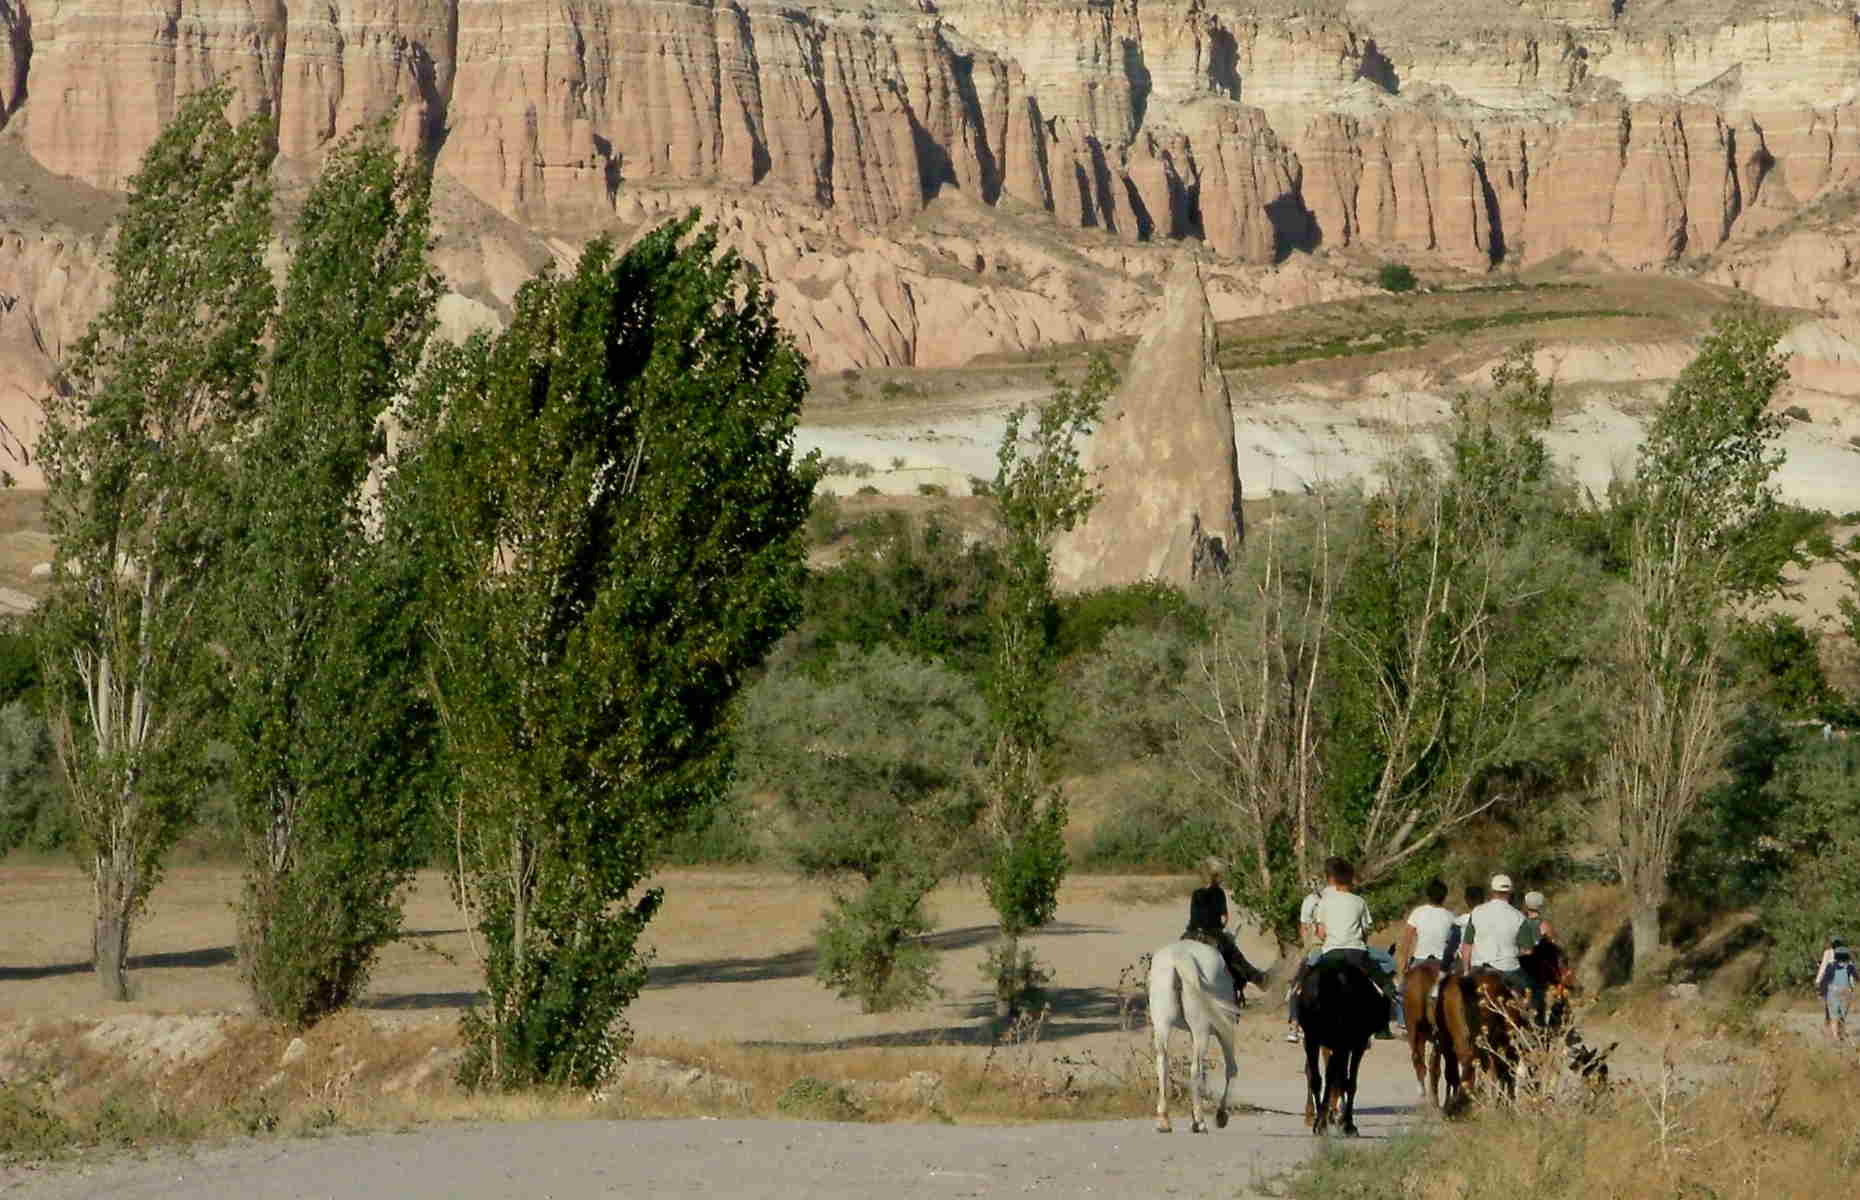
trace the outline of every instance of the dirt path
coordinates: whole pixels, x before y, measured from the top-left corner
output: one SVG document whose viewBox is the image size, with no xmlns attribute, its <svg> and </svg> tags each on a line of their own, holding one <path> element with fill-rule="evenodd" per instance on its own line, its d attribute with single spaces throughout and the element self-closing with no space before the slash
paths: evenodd
<svg viewBox="0 0 1860 1200">
<path fill-rule="evenodd" d="M 1048 1195 L 1224 1197 L 1259 1195 L 1267 1182 L 1305 1159 L 1317 1146 L 1297 1114 L 1296 1082 L 1254 1083 L 1241 1079 L 1235 1091 L 1270 1107 L 1236 1116 L 1225 1131 L 1189 1136 L 1185 1118 L 1168 1137 L 1135 1120 L 1011 1126 L 873 1125 L 744 1120 L 566 1122 L 463 1126 L 293 1142 L 256 1142 L 36 1172 L 0 1170 L 0 1195 L 27 1200 L 108 1196 L 113 1200 L 281 1200 L 392 1196 L 402 1200 L 561 1200 L 583 1197 L 709 1198 L 808 1197 L 812 1200 Z M 1390 1052 L 1360 1098 L 1361 1145 L 1387 1138 L 1409 1120 L 1412 1083 L 1397 1080 Z"/>
</svg>

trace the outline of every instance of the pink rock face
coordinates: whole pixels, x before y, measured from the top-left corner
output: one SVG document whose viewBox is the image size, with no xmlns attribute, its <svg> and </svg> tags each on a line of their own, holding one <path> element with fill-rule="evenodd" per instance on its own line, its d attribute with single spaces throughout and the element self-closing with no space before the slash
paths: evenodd
<svg viewBox="0 0 1860 1200">
<path fill-rule="evenodd" d="M 1190 250 L 1175 254 L 1160 313 L 1137 344 L 1122 383 L 1083 450 L 1081 459 L 1102 491 L 1083 525 L 1059 538 L 1053 550 L 1054 575 L 1059 587 L 1082 590 L 1158 578 L 1185 587 L 1198 569 L 1211 569 L 1218 558 L 1236 552 L 1241 534 L 1241 494 L 1230 394 L 1217 362 L 1215 328 L 1201 272 Z"/>
<path fill-rule="evenodd" d="M 31 56 L 27 90 L 31 102 L 19 110 L 26 147 L 44 167 L 105 188 L 121 188 L 181 97 L 225 77 L 235 92 L 234 120 L 254 111 L 277 113 L 281 91 L 287 15 L 283 0 L 162 0 L 153 6 L 133 0 L 68 0 L 33 5 L 31 27 Z"/>
<path fill-rule="evenodd" d="M 446 0 L 347 0 L 324 6 L 304 6 L 290 19 L 279 115 L 279 150 L 286 156 L 310 157 L 343 132 L 393 115 L 396 143 L 407 151 L 435 149 L 444 131 L 454 76 L 457 8 Z"/>
</svg>

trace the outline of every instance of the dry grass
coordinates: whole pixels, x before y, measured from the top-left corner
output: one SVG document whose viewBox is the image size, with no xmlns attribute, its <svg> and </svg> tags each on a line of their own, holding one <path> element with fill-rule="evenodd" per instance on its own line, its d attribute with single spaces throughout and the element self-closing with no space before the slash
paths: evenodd
<svg viewBox="0 0 1860 1200">
<path fill-rule="evenodd" d="M 1001 1123 L 1141 1116 L 1153 1100 L 1147 1030 L 1134 1030 L 1112 1051 L 1056 1053 L 1042 1039 L 1043 1017 L 1024 1018 L 989 1047 L 935 1045 L 812 1050 L 670 1040 L 639 1041 L 610 1085 L 597 1092 L 540 1089 L 511 1094 L 466 1092 L 453 1079 L 459 1052 L 456 1025 L 449 1021 L 404 1025 L 343 1013 L 295 1039 L 285 1029 L 247 1017 L 218 1014 L 162 1017 L 133 1014 L 103 1021 L 35 1021 L 0 1031 L 0 1161 L 38 1161 L 81 1153 L 237 1137 L 406 1128 L 442 1122 L 715 1116 Z"/>
<path fill-rule="evenodd" d="M 1498 1196 L 1528 1196 L 1535 1200 L 1600 1200 L 1606 1198 L 1707 1197 L 1788 1200 L 1845 1194 L 1860 1158 L 1860 1115 L 1851 1102 L 1851 1055 L 1831 1054 L 1792 1035 L 1762 1034 L 1704 1077 L 1683 1067 L 1677 1040 L 1665 1046 L 1658 1071 L 1589 1095 L 1522 1089 L 1516 1104 L 1491 1104 L 1420 1139 L 1378 1152 L 1324 1158 L 1299 1182 L 1295 1193 L 1302 1196 L 1400 1196 L 1428 1200 L 1465 1200 Z"/>
</svg>

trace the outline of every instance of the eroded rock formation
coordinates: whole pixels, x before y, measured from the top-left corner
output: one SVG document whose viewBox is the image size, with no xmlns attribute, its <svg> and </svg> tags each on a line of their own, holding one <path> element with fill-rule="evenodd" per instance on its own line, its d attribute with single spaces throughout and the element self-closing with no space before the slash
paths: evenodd
<svg viewBox="0 0 1860 1200">
<path fill-rule="evenodd" d="M 1081 460 L 1103 491 L 1082 525 L 1061 537 L 1052 552 L 1055 582 L 1064 589 L 1086 589 L 1160 579 L 1185 587 L 1200 572 L 1224 569 L 1242 534 L 1241 493 L 1230 392 L 1217 362 L 1215 327 L 1202 275 L 1192 252 L 1181 251 L 1171 269 L 1161 310 L 1137 345 L 1118 391 L 1083 449 Z"/>
</svg>

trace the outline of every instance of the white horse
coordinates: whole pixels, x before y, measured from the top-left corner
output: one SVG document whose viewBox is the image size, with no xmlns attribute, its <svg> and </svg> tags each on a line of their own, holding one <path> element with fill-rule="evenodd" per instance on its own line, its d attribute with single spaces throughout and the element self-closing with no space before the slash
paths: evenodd
<svg viewBox="0 0 1860 1200">
<path fill-rule="evenodd" d="M 1153 954 L 1149 978 L 1149 1013 L 1156 1056 L 1158 1084 L 1157 1131 L 1172 1131 L 1167 1111 L 1168 1083 L 1168 1042 L 1173 1028 L 1187 1028 L 1193 1045 L 1193 1067 L 1190 1087 L 1192 1100 L 1192 1132 L 1204 1133 L 1208 1130 L 1203 1119 L 1204 1061 L 1210 1034 L 1218 1042 L 1226 1065 L 1223 1086 L 1215 1114 L 1215 1125 L 1224 1128 L 1228 1121 L 1227 1095 L 1237 1071 L 1234 1052 L 1235 1025 L 1238 1017 L 1234 981 L 1217 949 L 1197 941 L 1182 940 L 1168 944 Z"/>
</svg>

